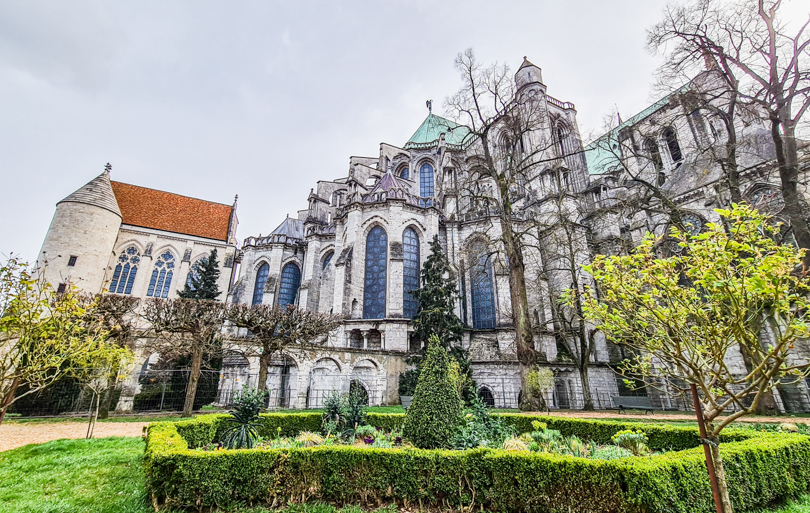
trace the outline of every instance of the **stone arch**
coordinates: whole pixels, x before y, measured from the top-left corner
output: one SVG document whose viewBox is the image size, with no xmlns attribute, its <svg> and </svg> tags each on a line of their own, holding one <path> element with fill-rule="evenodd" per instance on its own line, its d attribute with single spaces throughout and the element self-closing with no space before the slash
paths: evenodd
<svg viewBox="0 0 810 513">
<path fill-rule="evenodd" d="M 309 408 L 317 408 L 322 407 L 325 399 L 332 394 L 343 392 L 342 386 L 343 378 L 340 365 L 337 360 L 329 357 L 324 357 L 317 360 L 313 365 L 309 373 L 309 381 L 306 393 L 306 406 Z"/>
<path fill-rule="evenodd" d="M 126 250 L 128 247 L 133 246 L 138 250 L 141 255 L 145 254 L 146 247 L 143 243 L 138 240 L 134 238 L 130 238 L 118 246 L 116 254 L 120 254 L 121 252 Z"/>
<path fill-rule="evenodd" d="M 488 408 L 495 408 L 495 396 L 493 392 L 489 386 L 485 385 L 480 385 L 478 389 L 477 395 L 484 403 Z"/>
<path fill-rule="evenodd" d="M 268 364 L 267 383 L 270 394 L 268 406 L 273 407 L 286 408 L 295 406 L 293 403 L 297 394 L 299 367 L 298 363 L 294 357 L 287 353 L 283 353 L 271 359 L 269 366 Z"/>
<path fill-rule="evenodd" d="M 389 227 L 388 223 L 386 219 L 379 215 L 374 215 L 363 221 L 362 225 L 361 223 L 362 237 L 363 241 L 367 237 L 369 232 L 376 226 L 380 226 L 387 232 L 389 231 Z"/>
</svg>

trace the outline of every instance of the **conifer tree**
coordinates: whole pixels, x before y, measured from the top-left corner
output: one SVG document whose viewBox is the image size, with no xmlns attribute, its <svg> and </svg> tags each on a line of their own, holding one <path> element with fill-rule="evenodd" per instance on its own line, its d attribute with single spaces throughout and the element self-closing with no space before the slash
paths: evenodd
<svg viewBox="0 0 810 513">
<path fill-rule="evenodd" d="M 215 300 L 221 293 L 218 288 L 217 282 L 220 274 L 219 265 L 217 259 L 217 249 L 212 249 L 210 255 L 201 259 L 193 264 L 190 272 L 190 276 L 185 285 L 184 290 L 178 293 L 179 297 L 185 299 L 192 299 Z"/>
<path fill-rule="evenodd" d="M 417 447 L 427 449 L 449 447 L 454 439 L 454 431 L 461 421 L 462 408 L 460 397 L 449 371 L 449 357 L 446 350 L 440 343 L 436 336 L 430 336 L 427 355 L 423 365 L 411 406 L 408 410 L 403 428 L 403 436 Z"/>
<path fill-rule="evenodd" d="M 430 245 L 431 252 L 421 271 L 422 288 L 410 292 L 418 302 L 418 312 L 413 321 L 415 329 L 415 334 L 420 340 L 427 341 L 433 334 L 437 337 L 441 345 L 446 348 L 454 346 L 461 341 L 463 329 L 461 322 L 455 314 L 456 282 L 452 276 L 452 272 L 448 260 L 439 243 L 438 236 L 435 236 Z"/>
</svg>

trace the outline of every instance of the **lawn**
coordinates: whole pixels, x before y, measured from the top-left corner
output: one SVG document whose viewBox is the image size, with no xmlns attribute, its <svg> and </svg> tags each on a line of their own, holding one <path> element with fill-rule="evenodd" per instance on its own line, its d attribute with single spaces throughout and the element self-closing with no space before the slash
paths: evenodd
<svg viewBox="0 0 810 513">
<path fill-rule="evenodd" d="M 105 438 L 92 440 L 58 440 L 39 445 L 31 445 L 0 453 L 0 513 L 24 512 L 39 513 L 85 513 L 146 513 L 154 511 L 147 501 L 144 486 L 144 478 L 141 463 L 144 445 L 140 438 Z M 326 505 L 315 504 L 289 508 L 286 513 L 361 513 L 361 509 L 351 507 L 339 509 Z M 810 513 L 810 495 L 805 495 L 800 501 L 768 512 L 773 513 Z M 266 510 L 261 508 L 239 509 L 243 513 L 258 513 Z M 396 511 L 395 507 L 379 511 Z"/>
</svg>

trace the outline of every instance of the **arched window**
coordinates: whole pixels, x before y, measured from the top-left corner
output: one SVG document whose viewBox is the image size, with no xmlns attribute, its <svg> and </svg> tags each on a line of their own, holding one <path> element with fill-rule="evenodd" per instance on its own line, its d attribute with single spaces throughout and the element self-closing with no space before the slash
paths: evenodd
<svg viewBox="0 0 810 513">
<path fill-rule="evenodd" d="M 561 124 L 557 126 L 557 139 L 558 149 L 560 157 L 566 157 L 566 144 L 565 144 L 567 136 L 567 132 L 564 126 Z"/>
<path fill-rule="evenodd" d="M 127 294 L 131 294 L 132 287 L 137 273 L 138 265 L 140 261 L 140 253 L 134 246 L 130 246 L 119 255 L 118 260 L 109 289 L 110 293 Z"/>
<path fill-rule="evenodd" d="M 365 266 L 363 312 L 363 319 L 381 319 L 385 317 L 387 260 L 387 234 L 381 226 L 375 226 L 368 235 L 366 243 Z"/>
<path fill-rule="evenodd" d="M 334 252 L 332 251 L 327 254 L 323 259 L 322 268 L 324 271 L 331 261 L 332 257 L 333 259 Z"/>
<path fill-rule="evenodd" d="M 175 258 L 171 252 L 167 250 L 158 257 L 155 263 L 155 267 L 151 276 L 147 293 L 147 296 L 167 298 L 173 275 L 173 270 L 175 267 Z"/>
<path fill-rule="evenodd" d="M 294 302 L 300 286 L 301 276 L 300 268 L 295 263 L 289 263 L 284 266 L 281 275 L 281 282 L 279 296 L 278 305 L 283 307 L 290 304 L 294 304 Z"/>
<path fill-rule="evenodd" d="M 259 268 L 257 272 L 253 293 L 252 304 L 254 305 L 258 305 L 262 304 L 264 291 L 269 274 L 269 266 L 267 263 L 263 263 Z"/>
<path fill-rule="evenodd" d="M 187 277 L 186 285 L 193 290 L 194 289 L 193 282 L 194 279 L 199 280 L 199 268 L 205 265 L 208 260 L 208 256 L 203 256 L 190 266 L 189 271 Z"/>
<path fill-rule="evenodd" d="M 409 169 L 408 167 L 404 167 L 400 172 L 399 174 L 400 178 L 405 179 L 409 179 Z"/>
<path fill-rule="evenodd" d="M 645 139 L 644 146 L 645 151 L 653 164 L 656 171 L 659 171 L 663 169 L 663 162 L 660 153 L 658 145 L 652 137 Z"/>
<path fill-rule="evenodd" d="M 677 138 L 675 131 L 671 128 L 667 128 L 663 131 L 662 135 L 665 141 L 671 157 L 673 162 L 677 164 L 682 161 L 683 157 L 681 151 Z"/>
<path fill-rule="evenodd" d="M 403 233 L 403 251 L 404 255 L 403 270 L 403 314 L 407 319 L 416 316 L 418 305 L 417 299 L 408 291 L 414 290 L 419 288 L 419 274 L 420 270 L 419 253 L 419 240 L 415 231 L 411 228 L 407 228 Z"/>
<path fill-rule="evenodd" d="M 434 170 L 431 164 L 425 163 L 420 167 L 420 196 L 423 198 L 432 198 L 434 195 Z M 422 206 L 432 206 L 432 199 L 421 200 Z"/>
<path fill-rule="evenodd" d="M 478 389 L 478 396 L 483 402 L 487 407 L 492 408 L 495 406 L 495 402 L 494 397 L 490 389 L 484 386 Z"/>
<path fill-rule="evenodd" d="M 472 299 L 473 329 L 491 329 L 496 327 L 495 310 L 495 304 L 492 267 L 487 248 L 484 244 L 479 242 L 473 248 L 473 253 L 471 271 Z"/>
</svg>

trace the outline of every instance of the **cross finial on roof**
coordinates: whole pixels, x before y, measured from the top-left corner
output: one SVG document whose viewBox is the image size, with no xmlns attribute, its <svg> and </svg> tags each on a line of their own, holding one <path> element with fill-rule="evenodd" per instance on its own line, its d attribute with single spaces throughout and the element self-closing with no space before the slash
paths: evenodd
<svg viewBox="0 0 810 513">
<path fill-rule="evenodd" d="M 429 113 L 432 113 L 432 105 L 433 101 L 431 100 L 427 100 L 426 103 L 427 108 L 429 109 Z"/>
<path fill-rule="evenodd" d="M 106 163 L 106 164 L 104 169 L 107 174 L 110 174 L 111 172 L 112 167 L 110 163 Z"/>
<path fill-rule="evenodd" d="M 234 204 L 233 202 L 234 207 L 236 206 L 238 198 L 238 194 L 236 194 L 234 198 Z"/>
</svg>

